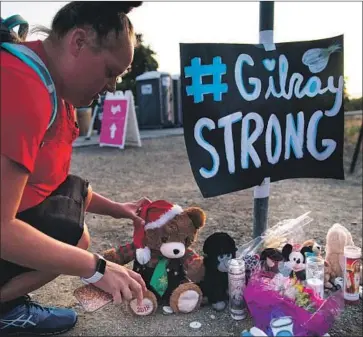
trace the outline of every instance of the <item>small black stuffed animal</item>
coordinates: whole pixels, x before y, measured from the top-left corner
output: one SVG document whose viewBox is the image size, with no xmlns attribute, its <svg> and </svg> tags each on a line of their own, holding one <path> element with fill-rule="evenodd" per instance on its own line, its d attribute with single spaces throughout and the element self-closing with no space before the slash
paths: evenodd
<svg viewBox="0 0 363 337">
<path fill-rule="evenodd" d="M 281 251 L 285 261 L 285 265 L 291 270 L 290 276 L 292 277 L 296 274 L 297 279 L 302 281 L 306 280 L 306 276 L 305 265 L 306 258 L 305 253 L 309 252 L 310 253 L 314 253 L 310 247 L 299 247 L 298 249 L 294 248 L 291 244 L 286 244 Z"/>
<path fill-rule="evenodd" d="M 200 285 L 203 295 L 208 298 L 208 302 L 211 303 L 213 308 L 218 311 L 221 311 L 225 309 L 228 298 L 228 264 L 229 260 L 236 257 L 236 252 L 237 250 L 235 242 L 231 236 L 223 232 L 216 232 L 208 237 L 204 243 L 203 249 L 204 257 L 205 275 L 203 280 Z"/>
</svg>

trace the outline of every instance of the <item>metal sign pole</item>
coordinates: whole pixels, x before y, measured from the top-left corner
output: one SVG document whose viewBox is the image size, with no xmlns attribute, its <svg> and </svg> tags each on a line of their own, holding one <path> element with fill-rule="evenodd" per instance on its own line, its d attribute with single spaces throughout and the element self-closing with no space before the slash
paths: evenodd
<svg viewBox="0 0 363 337">
<path fill-rule="evenodd" d="M 354 171 L 361 146 L 363 137 L 363 125 L 362 123 L 360 130 L 359 136 L 357 141 L 353 156 L 350 168 L 350 173 L 351 175 Z"/>
<path fill-rule="evenodd" d="M 254 238 L 259 237 L 267 228 L 268 208 L 269 202 L 269 198 L 270 178 L 265 178 L 262 184 L 259 186 L 254 187 L 254 210 L 253 233 Z M 273 37 L 274 15 L 274 1 L 260 1 L 260 7 L 259 38 L 259 43 L 264 45 L 266 50 L 274 50 Z"/>
</svg>

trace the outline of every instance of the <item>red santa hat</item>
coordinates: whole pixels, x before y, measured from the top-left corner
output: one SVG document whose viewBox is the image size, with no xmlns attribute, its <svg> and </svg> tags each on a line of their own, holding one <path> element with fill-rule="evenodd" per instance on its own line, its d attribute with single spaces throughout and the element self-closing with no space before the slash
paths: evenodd
<svg viewBox="0 0 363 337">
<path fill-rule="evenodd" d="M 139 216 L 145 221 L 144 228 L 135 228 L 134 235 L 134 243 L 137 249 L 136 253 L 136 257 L 139 263 L 146 264 L 150 259 L 150 249 L 144 245 L 144 241 L 145 231 L 151 229 L 160 228 L 175 217 L 177 215 L 183 212 L 183 208 L 176 204 L 172 204 L 164 200 L 158 200 L 145 205 L 141 208 Z"/>
</svg>

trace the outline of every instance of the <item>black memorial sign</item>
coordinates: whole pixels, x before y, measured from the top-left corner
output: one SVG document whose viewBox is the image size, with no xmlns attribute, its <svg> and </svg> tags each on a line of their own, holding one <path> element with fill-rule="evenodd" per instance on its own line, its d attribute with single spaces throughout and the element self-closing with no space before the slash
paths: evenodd
<svg viewBox="0 0 363 337">
<path fill-rule="evenodd" d="M 271 182 L 291 178 L 323 178 L 344 179 L 343 162 L 344 122 L 343 91 L 343 35 L 321 40 L 274 44 L 275 48 L 266 48 L 272 46 L 240 44 L 180 44 L 183 118 L 185 140 L 190 163 L 196 181 L 204 197 L 216 196 L 252 187 L 262 183 L 264 177 L 271 177 Z"/>
</svg>

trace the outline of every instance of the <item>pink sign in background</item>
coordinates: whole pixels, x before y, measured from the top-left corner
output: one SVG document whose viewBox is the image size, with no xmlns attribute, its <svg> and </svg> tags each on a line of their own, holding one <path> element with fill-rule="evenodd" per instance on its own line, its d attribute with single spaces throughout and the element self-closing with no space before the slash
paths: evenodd
<svg viewBox="0 0 363 337">
<path fill-rule="evenodd" d="M 123 148 L 125 140 L 126 124 L 128 101 L 127 99 L 123 99 L 112 99 L 104 101 L 102 121 L 100 137 L 100 145 L 106 145 L 118 147 Z"/>
</svg>

